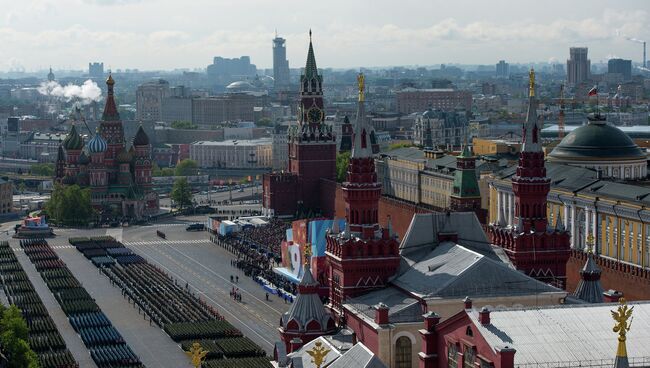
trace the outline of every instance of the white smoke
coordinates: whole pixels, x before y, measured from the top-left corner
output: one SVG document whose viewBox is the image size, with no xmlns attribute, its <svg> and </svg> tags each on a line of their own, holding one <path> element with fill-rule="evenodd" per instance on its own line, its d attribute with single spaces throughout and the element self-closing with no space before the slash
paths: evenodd
<svg viewBox="0 0 650 368">
<path fill-rule="evenodd" d="M 100 101 L 102 94 L 102 92 L 97 83 L 89 79 L 85 81 L 82 85 L 69 84 L 65 86 L 60 85 L 58 82 L 54 81 L 43 82 L 37 89 L 39 93 L 57 98 L 63 99 L 67 102 L 73 101 L 77 101 L 83 105 L 87 105 L 91 103 Z"/>
</svg>

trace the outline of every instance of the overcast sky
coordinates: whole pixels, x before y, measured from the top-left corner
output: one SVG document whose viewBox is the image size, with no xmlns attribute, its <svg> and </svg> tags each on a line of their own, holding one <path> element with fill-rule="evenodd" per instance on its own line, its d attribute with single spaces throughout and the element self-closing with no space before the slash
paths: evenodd
<svg viewBox="0 0 650 368">
<path fill-rule="evenodd" d="M 0 0 L 0 70 L 21 67 L 29 71 L 48 67 L 86 69 L 88 61 L 103 61 L 108 69 L 138 68 L 142 70 L 206 67 L 214 56 L 233 57 L 248 55 L 259 68 L 272 67 L 271 41 L 275 29 L 287 39 L 288 59 L 292 68 L 304 65 L 308 41 L 308 30 L 312 27 L 318 67 L 348 67 L 404 65 L 432 65 L 442 63 L 491 64 L 503 59 L 513 62 L 567 60 L 569 46 L 588 46 L 591 62 L 604 61 L 613 56 L 641 61 L 643 47 L 624 38 L 650 39 L 650 0 L 473 0 L 229 0 Z"/>
</svg>

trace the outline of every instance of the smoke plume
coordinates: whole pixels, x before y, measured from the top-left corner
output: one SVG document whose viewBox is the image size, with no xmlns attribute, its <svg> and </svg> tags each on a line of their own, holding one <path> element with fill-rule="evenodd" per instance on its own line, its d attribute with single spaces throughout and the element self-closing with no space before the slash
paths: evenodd
<svg viewBox="0 0 650 368">
<path fill-rule="evenodd" d="M 82 85 L 69 84 L 65 86 L 60 85 L 59 83 L 55 81 L 43 82 L 38 88 L 39 93 L 49 96 L 62 99 L 68 102 L 73 101 L 77 101 L 83 105 L 89 104 L 93 102 L 98 102 L 101 98 L 102 92 L 97 83 L 89 79 L 85 81 Z"/>
</svg>

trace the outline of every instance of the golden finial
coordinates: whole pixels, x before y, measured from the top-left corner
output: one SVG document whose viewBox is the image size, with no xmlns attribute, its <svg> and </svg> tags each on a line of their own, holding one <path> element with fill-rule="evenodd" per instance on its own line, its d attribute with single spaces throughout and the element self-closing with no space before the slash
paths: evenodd
<svg viewBox="0 0 650 368">
<path fill-rule="evenodd" d="M 529 73 L 529 97 L 534 97 L 535 95 L 535 72 L 533 68 L 532 67 Z"/>
<path fill-rule="evenodd" d="M 109 85 L 114 85 L 115 82 L 113 78 L 112 77 L 112 73 L 109 73 L 109 75 L 106 81 L 106 84 Z"/>
<path fill-rule="evenodd" d="M 627 357 L 626 344 L 626 334 L 630 329 L 632 321 L 632 314 L 634 307 L 628 307 L 627 303 L 625 298 L 620 298 L 619 301 L 620 305 L 618 306 L 616 311 L 611 311 L 613 319 L 615 320 L 615 324 L 613 328 L 613 332 L 617 332 L 619 336 L 618 335 L 618 340 L 617 357 Z"/>
<path fill-rule="evenodd" d="M 589 234 L 586 239 L 586 243 L 587 253 L 589 254 L 593 254 L 594 240 L 594 238 L 592 234 Z"/>
<path fill-rule="evenodd" d="M 199 368 L 200 367 L 203 360 L 208 353 L 208 351 L 202 349 L 200 343 L 196 342 L 195 341 L 189 351 L 185 352 L 191 359 L 191 363 L 195 368 Z"/>
<path fill-rule="evenodd" d="M 321 341 L 316 341 L 314 347 L 310 350 L 306 351 L 312 358 L 311 363 L 315 364 L 316 368 L 320 368 L 324 362 L 327 355 L 331 350 L 323 347 Z"/>
<path fill-rule="evenodd" d="M 359 73 L 357 78 L 358 84 L 358 98 L 359 102 L 364 102 L 365 100 L 365 91 L 364 93 L 365 85 L 365 77 L 363 73 Z"/>
</svg>

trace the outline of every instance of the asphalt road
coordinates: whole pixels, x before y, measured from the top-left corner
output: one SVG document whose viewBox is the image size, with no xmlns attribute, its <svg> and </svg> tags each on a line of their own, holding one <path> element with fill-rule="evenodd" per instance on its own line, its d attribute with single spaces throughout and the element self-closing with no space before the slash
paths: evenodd
<svg viewBox="0 0 650 368">
<path fill-rule="evenodd" d="M 220 192 L 205 194 L 198 193 L 193 196 L 194 200 L 199 204 L 204 203 L 208 203 L 208 200 L 213 201 L 216 203 L 229 200 L 230 199 L 230 195 L 229 191 L 223 191 L 225 192 Z M 262 193 L 262 187 L 263 186 L 259 185 L 254 187 L 245 188 L 243 192 L 239 192 L 238 190 L 232 190 L 232 200 L 235 201 L 253 196 L 258 199 L 261 199 Z M 171 202 L 169 198 L 164 198 L 160 200 L 160 208 L 170 208 Z"/>
<path fill-rule="evenodd" d="M 74 274 L 83 284 L 112 322 L 147 366 L 168 367 L 184 367 L 187 359 L 175 343 L 159 328 L 150 325 L 122 296 L 118 288 L 110 285 L 108 278 L 100 273 L 82 254 L 68 244 L 69 237 L 84 236 L 111 235 L 151 263 L 159 267 L 181 283 L 186 283 L 198 296 L 214 306 L 226 319 L 271 355 L 274 343 L 279 340 L 278 325 L 281 315 L 291 307 L 275 295 L 270 295 L 270 300 L 266 301 L 264 289 L 229 263 L 234 257 L 228 252 L 209 241 L 209 232 L 188 232 L 184 229 L 188 224 L 205 220 L 205 216 L 185 216 L 149 225 L 119 228 L 82 230 L 74 229 L 54 229 L 58 236 L 48 241 Z M 229 294 L 233 286 L 238 288 L 242 295 L 242 302 L 233 301 Z M 239 276 L 239 283 L 230 283 L 230 275 Z M 157 238 L 156 230 L 164 231 L 166 239 Z M 12 224 L 3 224 L 0 229 L 11 228 Z M 156 354 L 163 350 L 169 353 Z"/>
</svg>

